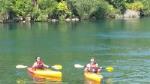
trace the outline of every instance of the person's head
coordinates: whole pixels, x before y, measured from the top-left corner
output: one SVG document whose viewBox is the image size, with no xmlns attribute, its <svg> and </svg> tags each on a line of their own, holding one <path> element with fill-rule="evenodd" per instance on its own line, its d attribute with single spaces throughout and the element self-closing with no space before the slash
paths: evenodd
<svg viewBox="0 0 150 84">
<path fill-rule="evenodd" d="M 92 57 L 90 60 L 91 65 L 92 64 L 95 64 L 96 62 L 95 58 Z"/>
<path fill-rule="evenodd" d="M 42 58 L 38 57 L 37 56 L 36 61 L 41 61 L 41 59 Z"/>
</svg>

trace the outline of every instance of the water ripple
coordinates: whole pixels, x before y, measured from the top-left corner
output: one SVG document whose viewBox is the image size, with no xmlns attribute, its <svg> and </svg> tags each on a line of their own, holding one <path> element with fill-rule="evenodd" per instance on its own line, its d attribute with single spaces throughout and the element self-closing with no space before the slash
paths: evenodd
<svg viewBox="0 0 150 84">
<path fill-rule="evenodd" d="M 146 38 L 144 39 L 150 38 L 150 32 L 111 32 L 107 33 L 100 33 L 95 36 L 97 36 L 101 38 L 105 38 L 118 39 L 142 39 Z"/>
</svg>

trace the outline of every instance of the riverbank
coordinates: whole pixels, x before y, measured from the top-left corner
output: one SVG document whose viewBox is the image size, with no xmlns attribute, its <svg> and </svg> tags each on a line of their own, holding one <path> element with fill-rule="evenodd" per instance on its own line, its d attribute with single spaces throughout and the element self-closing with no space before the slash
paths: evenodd
<svg viewBox="0 0 150 84">
<path fill-rule="evenodd" d="M 0 1 L 0 22 L 4 23 L 7 22 L 52 22 L 65 21 L 70 22 L 86 20 L 99 20 L 105 18 L 118 19 L 135 18 L 139 18 L 145 16 L 149 16 L 150 14 L 150 1 L 140 0 L 122 0 L 121 2 L 117 0 L 112 1 L 112 0 L 70 0 L 43 0 L 20 0 L 22 1 L 14 0 L 6 0 L 4 1 Z"/>
</svg>

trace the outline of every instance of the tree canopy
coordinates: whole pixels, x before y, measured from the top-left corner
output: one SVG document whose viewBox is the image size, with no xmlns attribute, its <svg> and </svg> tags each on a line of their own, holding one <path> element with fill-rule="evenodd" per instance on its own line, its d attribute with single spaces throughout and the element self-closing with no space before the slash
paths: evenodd
<svg viewBox="0 0 150 84">
<path fill-rule="evenodd" d="M 24 19 L 27 17 L 32 17 L 30 18 L 34 21 L 38 20 L 36 21 L 51 19 L 59 19 L 63 20 L 67 18 L 77 17 L 81 19 L 97 19 L 109 17 L 115 17 L 115 14 L 123 14 L 125 10 L 129 9 L 133 10 L 142 11 L 143 15 L 147 16 L 150 15 L 150 0 L 0 0 L 0 19 L 8 19 L 16 17 L 21 17 Z"/>
</svg>

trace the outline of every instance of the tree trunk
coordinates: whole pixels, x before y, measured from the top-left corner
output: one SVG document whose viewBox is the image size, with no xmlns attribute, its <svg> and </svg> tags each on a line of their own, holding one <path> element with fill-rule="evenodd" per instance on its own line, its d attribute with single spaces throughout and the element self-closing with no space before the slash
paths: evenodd
<svg viewBox="0 0 150 84">
<path fill-rule="evenodd" d="M 32 0 L 33 6 L 38 6 L 37 0 Z"/>
</svg>

